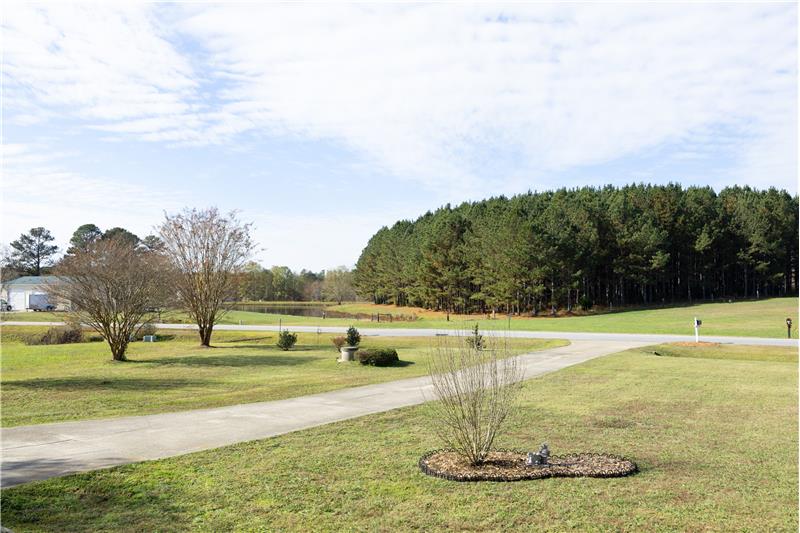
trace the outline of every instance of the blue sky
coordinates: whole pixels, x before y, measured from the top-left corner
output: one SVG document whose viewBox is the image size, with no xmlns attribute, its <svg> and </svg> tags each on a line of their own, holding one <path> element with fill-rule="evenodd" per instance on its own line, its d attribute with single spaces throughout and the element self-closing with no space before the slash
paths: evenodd
<svg viewBox="0 0 800 533">
<path fill-rule="evenodd" d="M 89 221 L 102 227 L 123 226 L 144 237 L 168 210 L 215 205 L 255 223 L 261 263 L 318 270 L 355 262 L 367 239 L 380 227 L 445 204 L 553 187 L 637 182 L 769 186 L 797 192 L 797 9 L 795 4 L 452 4 L 84 4 L 14 4 L 4 9 L 2 240 L 6 244 L 34 225 L 48 227 L 63 247 L 76 227 Z"/>
</svg>

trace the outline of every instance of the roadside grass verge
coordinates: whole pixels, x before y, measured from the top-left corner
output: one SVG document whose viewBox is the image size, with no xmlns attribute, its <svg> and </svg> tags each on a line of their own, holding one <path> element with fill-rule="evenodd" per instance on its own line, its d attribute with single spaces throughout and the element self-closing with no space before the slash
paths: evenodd
<svg viewBox="0 0 800 533">
<path fill-rule="evenodd" d="M 15 531 L 219 531 L 242 530 L 309 531 L 509 531 L 796 531 L 798 518 L 798 441 L 797 368 L 793 363 L 654 356 L 649 346 L 591 361 L 528 381 L 506 435 L 497 443 L 498 447 L 533 449 L 546 440 L 554 453 L 603 452 L 625 455 L 638 462 L 641 472 L 628 478 L 606 479 L 561 478 L 512 483 L 456 483 L 425 476 L 416 468 L 419 455 L 438 446 L 423 406 L 401 409 L 267 439 L 166 459 L 64 477 L 2 491 L 3 524 Z"/>
<path fill-rule="evenodd" d="M 785 318 L 793 318 L 793 337 L 797 339 L 800 320 L 798 313 L 798 298 L 775 298 L 757 301 L 689 305 L 677 307 L 624 311 L 592 315 L 559 317 L 515 317 L 511 319 L 498 315 L 497 319 L 486 319 L 485 315 L 452 315 L 448 322 L 441 313 L 410 308 L 396 308 L 390 305 L 346 304 L 327 308 L 349 312 L 410 314 L 417 310 L 418 320 L 411 321 L 380 322 L 365 320 L 307 317 L 269 314 L 241 311 L 230 311 L 221 322 L 226 324 L 265 325 L 345 326 L 354 324 L 363 329 L 374 327 L 403 329 L 408 328 L 453 329 L 469 330 L 477 323 L 483 330 L 510 330 L 560 332 L 670 334 L 694 335 L 693 320 L 695 316 L 703 320 L 701 336 L 733 336 L 779 338 L 786 338 Z M 170 314 L 171 318 L 185 322 L 185 317 L 179 314 Z"/>
<path fill-rule="evenodd" d="M 656 346 L 654 349 L 660 356 L 734 360 L 798 363 L 798 349 L 789 347 L 774 347 L 751 345 L 734 345 L 718 344 L 695 346 L 670 343 Z"/>
<path fill-rule="evenodd" d="M 54 322 L 63 321 L 66 316 L 65 312 L 44 312 L 4 312 L 0 313 L 0 324 L 4 321 L 45 322 Z"/>
<path fill-rule="evenodd" d="M 508 318 L 500 315 L 495 320 L 487 320 L 484 315 L 452 315 L 449 322 L 445 320 L 443 314 L 420 310 L 417 321 L 407 322 L 380 323 L 380 327 L 414 328 L 419 327 L 450 329 L 468 329 L 478 323 L 481 329 L 508 329 L 517 330 L 563 332 L 672 334 L 693 335 L 693 320 L 695 316 L 702 320 L 701 336 L 743 336 L 785 338 L 787 332 L 785 320 L 788 316 L 794 320 L 793 337 L 797 339 L 800 320 L 798 313 L 798 298 L 774 298 L 765 300 L 728 303 L 711 303 L 639 310 L 626 310 L 618 312 L 578 316 L 552 317 L 512 317 L 509 323 Z M 340 306 L 346 311 L 391 313 L 392 306 L 373 306 L 374 311 L 369 311 L 370 304 L 351 304 Z M 410 314 L 416 308 L 399 308 L 395 313 Z M 369 321 L 370 327 L 378 327 L 377 323 Z M 338 306 L 330 310 L 339 310 Z"/>
<path fill-rule="evenodd" d="M 275 345 L 278 333 L 223 331 L 215 332 L 212 349 L 199 347 L 195 331 L 164 331 L 171 340 L 152 343 L 135 342 L 130 345 L 128 362 L 113 362 L 105 342 L 87 342 L 63 345 L 27 346 L 19 342 L 3 342 L 0 384 L 2 388 L 2 426 L 12 426 L 70 420 L 146 414 L 274 400 L 423 375 L 427 372 L 427 359 L 433 338 L 382 338 L 364 336 L 362 347 L 396 347 L 402 363 L 397 366 L 381 368 L 363 366 L 357 363 L 336 363 L 337 354 L 330 340 L 333 334 L 299 334 L 298 344 L 290 351 L 282 351 Z M 568 344 L 560 340 L 509 339 L 514 354 Z M 8 338 L 22 335 L 26 330 L 43 331 L 45 327 L 5 327 Z"/>
<path fill-rule="evenodd" d="M 421 328 L 470 330 L 477 322 L 481 329 L 529 331 L 607 333 L 638 333 L 694 335 L 692 324 L 695 316 L 702 320 L 701 336 L 732 336 L 786 338 L 785 318 L 790 317 L 794 320 L 793 337 L 797 339 L 800 320 L 798 313 L 798 298 L 773 298 L 764 300 L 690 305 L 577 316 L 555 317 L 514 317 L 510 320 L 500 315 L 494 320 L 487 319 L 485 315 L 451 315 L 451 321 L 446 321 L 444 313 L 411 308 L 363 303 L 329 306 L 328 309 L 348 312 L 373 314 L 382 313 L 417 315 L 417 320 L 407 321 L 381 322 L 343 318 L 325 318 L 258 313 L 249 311 L 230 311 L 221 319 L 221 324 L 260 325 L 347 326 L 355 324 L 359 328 Z M 2 320 L 60 321 L 64 319 L 64 313 L 3 313 Z M 185 314 L 173 311 L 164 313 L 160 319 L 164 322 L 190 323 Z"/>
</svg>

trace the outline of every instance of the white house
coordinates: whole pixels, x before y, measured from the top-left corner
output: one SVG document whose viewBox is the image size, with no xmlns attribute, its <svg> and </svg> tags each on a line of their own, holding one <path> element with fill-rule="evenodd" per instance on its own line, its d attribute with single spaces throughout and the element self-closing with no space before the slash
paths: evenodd
<svg viewBox="0 0 800 533">
<path fill-rule="evenodd" d="M 66 306 L 62 303 L 50 302 L 46 291 L 46 285 L 58 282 L 58 277 L 54 276 L 25 276 L 3 283 L 0 293 L 5 300 L 10 304 L 11 310 L 17 312 L 22 311 L 45 310 L 52 308 L 62 309 Z"/>
</svg>

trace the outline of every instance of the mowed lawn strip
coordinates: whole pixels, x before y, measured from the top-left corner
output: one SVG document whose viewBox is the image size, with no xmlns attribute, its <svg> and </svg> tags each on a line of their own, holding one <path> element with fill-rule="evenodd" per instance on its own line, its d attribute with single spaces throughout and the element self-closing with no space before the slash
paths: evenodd
<svg viewBox="0 0 800 533">
<path fill-rule="evenodd" d="M 511 330 L 564 332 L 670 334 L 695 335 L 692 325 L 694 317 L 702 319 L 701 335 L 716 336 L 740 336 L 774 338 L 785 338 L 787 332 L 785 320 L 791 317 L 793 321 L 793 337 L 798 338 L 798 297 L 727 303 L 711 303 L 651 309 L 631 310 L 609 313 L 554 317 L 512 317 L 510 324 Z M 488 320 L 483 316 L 470 316 L 452 315 L 450 322 L 446 321 L 443 313 L 422 311 L 418 320 L 410 322 L 381 323 L 380 327 L 424 327 L 450 329 L 455 328 L 467 329 L 477 323 L 484 329 L 506 329 L 509 324 L 508 317 L 499 315 L 493 320 Z M 363 308 L 363 304 L 344 304 L 341 309 L 352 312 L 370 312 Z M 392 306 L 367 306 L 374 308 L 373 312 L 391 313 Z M 411 313 L 415 308 L 399 308 L 398 313 Z M 372 326 L 377 327 L 376 322 L 370 322 Z M 340 307 L 330 307 L 334 311 Z"/>
<path fill-rule="evenodd" d="M 798 298 L 773 298 L 765 300 L 691 305 L 653 309 L 633 310 L 580 316 L 548 317 L 513 317 L 510 321 L 510 329 L 524 331 L 674 334 L 693 335 L 693 318 L 698 316 L 703 322 L 700 335 L 786 338 L 785 318 L 794 320 L 793 335 L 797 339 L 800 320 L 798 313 Z M 451 320 L 447 322 L 445 314 L 416 308 L 358 303 L 327 307 L 328 309 L 353 313 L 386 314 L 417 316 L 417 320 L 389 322 L 384 318 L 381 322 L 343 318 L 322 318 L 259 313 L 247 311 L 231 311 L 223 317 L 221 324 L 261 325 L 348 326 L 354 324 L 358 327 L 458 329 L 468 330 L 478 323 L 482 329 L 504 330 L 509 327 L 508 318 L 499 314 L 495 320 L 487 320 L 485 315 L 451 315 Z M 2 313 L 0 320 L 25 320 L 58 321 L 64 318 L 64 313 Z M 189 323 L 188 317 L 178 311 L 162 314 L 162 322 Z"/>
<path fill-rule="evenodd" d="M 243 311 L 230 311 L 221 322 L 227 324 L 260 325 L 348 326 L 354 324 L 359 328 L 420 328 L 470 330 L 477 323 L 481 329 L 503 330 L 509 328 L 519 331 L 668 334 L 694 335 L 693 320 L 696 316 L 703 321 L 701 336 L 735 336 L 777 338 L 785 338 L 787 332 L 785 320 L 791 317 L 793 321 L 793 337 L 797 339 L 800 320 L 798 313 L 798 298 L 775 298 L 756 301 L 702 304 L 652 309 L 634 310 L 578 316 L 548 317 L 514 317 L 509 321 L 506 316 L 498 315 L 496 319 L 486 319 L 485 315 L 451 315 L 449 322 L 444 313 L 389 305 L 357 304 L 345 304 L 327 309 L 354 313 L 416 315 L 416 320 L 387 322 L 384 317 L 381 322 L 366 320 L 338 319 L 267 314 Z M 164 321 L 189 322 L 181 313 L 164 314 Z"/>
<path fill-rule="evenodd" d="M 642 471 L 632 477 L 615 479 L 553 479 L 512 483 L 455 483 L 422 475 L 416 465 L 421 453 L 439 446 L 423 405 L 392 411 L 263 440 L 172 458 L 65 477 L 2 491 L 3 524 L 17 531 L 226 531 L 233 530 L 312 531 L 475 531 L 479 530 L 558 531 L 796 531 L 798 518 L 798 417 L 796 364 L 755 360 L 654 356 L 665 346 L 655 346 L 601 358 L 528 381 L 507 434 L 497 442 L 498 447 L 533 449 L 546 440 L 554 453 L 604 452 L 624 455 L 636 461 Z M 779 357 L 789 357 L 785 349 L 771 348 Z"/>
<path fill-rule="evenodd" d="M 674 357 L 702 358 L 732 360 L 742 360 L 776 362 L 798 362 L 798 350 L 794 348 L 775 349 L 774 347 L 753 345 L 730 345 L 713 343 L 696 345 L 692 343 L 669 343 L 653 348 L 654 355 Z"/>
<path fill-rule="evenodd" d="M 6 327 L 2 349 L 2 426 L 13 426 L 71 420 L 148 414 L 282 399 L 344 388 L 419 376 L 427 373 L 427 359 L 433 338 L 363 338 L 362 347 L 396 347 L 401 361 L 401 365 L 383 368 L 363 366 L 357 363 L 336 363 L 337 354 L 331 342 L 332 334 L 300 334 L 297 345 L 291 351 L 282 351 L 276 345 L 277 333 L 234 332 L 222 331 L 216 332 L 212 349 L 198 347 L 198 334 L 191 332 L 170 332 L 176 338 L 168 341 L 152 343 L 135 342 L 130 345 L 128 362 L 113 362 L 105 342 L 95 342 L 48 346 L 28 346 L 12 339 L 44 328 Z M 560 340 L 509 339 L 512 353 L 523 353 L 568 344 Z"/>
</svg>

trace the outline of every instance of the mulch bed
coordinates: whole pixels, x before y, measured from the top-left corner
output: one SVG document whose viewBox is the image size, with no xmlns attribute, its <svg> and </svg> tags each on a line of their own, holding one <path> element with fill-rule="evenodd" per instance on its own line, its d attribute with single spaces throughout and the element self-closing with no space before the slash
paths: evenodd
<svg viewBox="0 0 800 533">
<path fill-rule="evenodd" d="M 529 466 L 525 465 L 527 453 L 513 450 L 499 450 L 491 452 L 485 462 L 477 466 L 470 465 L 462 456 L 451 450 L 435 450 L 420 457 L 419 466 L 424 474 L 454 481 L 516 481 L 554 477 L 596 477 L 605 478 L 626 476 L 637 472 L 637 465 L 633 461 L 613 455 L 588 453 L 572 454 L 557 456 L 550 456 L 548 465 L 540 466 Z"/>
</svg>

